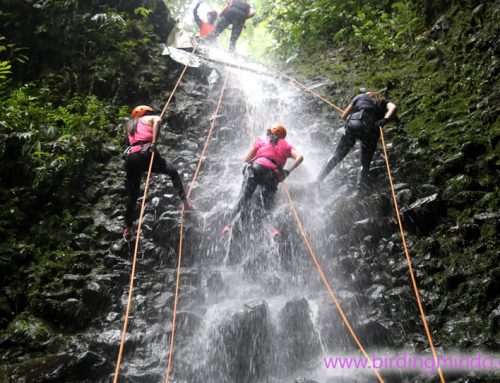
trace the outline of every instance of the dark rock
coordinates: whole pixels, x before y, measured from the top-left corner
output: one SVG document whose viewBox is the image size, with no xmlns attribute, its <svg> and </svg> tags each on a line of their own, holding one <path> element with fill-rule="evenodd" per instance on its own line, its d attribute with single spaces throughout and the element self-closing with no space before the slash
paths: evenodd
<svg viewBox="0 0 500 383">
<path fill-rule="evenodd" d="M 480 228 L 477 224 L 471 223 L 466 223 L 460 227 L 460 231 L 464 240 L 468 240 L 469 241 L 478 239 L 480 235 Z"/>
<path fill-rule="evenodd" d="M 476 160 L 478 156 L 479 156 L 485 153 L 486 149 L 486 145 L 481 142 L 477 142 L 470 141 L 463 143 L 461 147 L 461 151 L 463 154 L 465 159 L 468 160 Z"/>
<path fill-rule="evenodd" d="M 97 378 L 102 376 L 105 372 L 111 372 L 112 366 L 108 360 L 103 356 L 91 351 L 54 354 L 30 360 L 19 365 L 12 371 L 12 377 L 24 377 L 30 382 L 36 383 L 51 382 L 74 381 Z"/>
<path fill-rule="evenodd" d="M 318 356 L 321 350 L 318 334 L 316 332 L 312 323 L 309 302 L 304 298 L 297 298 L 286 303 L 280 313 L 281 325 L 281 334 L 283 345 L 282 353 L 286 356 L 283 362 L 288 368 L 295 368 Z"/>
<path fill-rule="evenodd" d="M 270 342 L 269 316 L 267 304 L 262 301 L 256 301 L 251 303 L 245 304 L 243 309 L 236 313 L 225 323 L 221 326 L 220 330 L 223 340 L 227 357 L 227 365 L 229 369 L 229 375 L 233 381 L 244 383 L 260 380 L 268 369 Z"/>
<path fill-rule="evenodd" d="M 132 372 L 126 374 L 127 380 L 128 382 L 135 383 L 145 383 L 158 382 L 162 381 L 163 376 L 161 373 L 157 372 Z"/>
<path fill-rule="evenodd" d="M 482 212 L 484 213 L 479 213 L 475 215 L 474 216 L 474 220 L 478 223 L 482 224 L 486 222 L 491 221 L 498 220 L 500 217 L 500 213 L 498 212 Z"/>
<path fill-rule="evenodd" d="M 489 319 L 489 324 L 492 331 L 496 333 L 500 330 L 500 306 L 499 306 L 491 312 L 488 317 Z"/>
<path fill-rule="evenodd" d="M 396 192 L 399 191 L 407 189 L 409 189 L 410 185 L 405 183 L 397 183 L 395 184 L 394 185 L 394 189 Z"/>
<path fill-rule="evenodd" d="M 364 340 L 364 347 L 389 347 L 393 345 L 393 341 L 392 334 L 388 329 L 378 322 L 371 320 L 367 320 L 357 325 L 355 330 L 359 338 Z"/>
<path fill-rule="evenodd" d="M 401 209 L 401 214 L 405 228 L 410 229 L 416 229 L 422 232 L 427 232 L 437 225 L 441 209 L 441 202 L 438 193 L 419 199 L 409 206 Z"/>
<path fill-rule="evenodd" d="M 6 325 L 9 323 L 9 322 L 13 317 L 15 313 L 11 304 L 7 298 L 7 297 L 2 294 L 0 296 L 0 329 L 1 329 Z"/>
<path fill-rule="evenodd" d="M 44 343 L 53 335 L 44 321 L 26 312 L 24 312 L 15 317 L 10 323 L 5 332 L 5 340 L 12 345 L 20 346 L 28 350 L 39 350 L 44 348 Z"/>
<path fill-rule="evenodd" d="M 61 277 L 65 286 L 83 287 L 85 283 L 85 278 L 81 275 L 70 274 L 66 274 Z"/>
<path fill-rule="evenodd" d="M 398 203 L 400 207 L 407 206 L 411 204 L 414 200 L 413 194 L 410 189 L 404 189 L 397 192 L 396 197 Z"/>
<path fill-rule="evenodd" d="M 352 244 L 361 242 L 361 240 L 367 236 L 372 236 L 374 241 L 378 239 L 387 235 L 392 232 L 392 228 L 388 221 L 384 219 L 367 218 L 363 220 L 354 222 L 351 229 L 349 234 L 350 240 Z"/>
<path fill-rule="evenodd" d="M 463 171 L 465 163 L 465 159 L 464 154 L 460 153 L 443 162 L 443 167 L 445 172 L 449 174 L 454 175 L 461 173 Z"/>
<path fill-rule="evenodd" d="M 222 277 L 222 275 L 220 271 L 216 271 L 207 278 L 207 287 L 208 291 L 212 294 L 216 294 L 224 290 L 224 283 Z"/>
<path fill-rule="evenodd" d="M 326 134 L 319 131 L 314 131 L 310 133 L 311 140 L 316 143 L 322 145 L 326 146 L 331 145 L 331 140 L 330 136 Z"/>
<path fill-rule="evenodd" d="M 179 290 L 178 305 L 180 307 L 192 307 L 204 303 L 205 299 L 205 293 L 203 289 L 199 288 L 189 285 L 181 285 L 180 292 Z"/>
<path fill-rule="evenodd" d="M 111 302 L 111 298 L 108 292 L 100 283 L 93 281 L 87 283 L 85 287 L 82 291 L 82 299 L 83 303 L 89 307 L 94 313 L 104 307 L 108 307 Z"/>
<path fill-rule="evenodd" d="M 191 311 L 185 310 L 178 310 L 176 318 L 176 331 L 184 336 L 189 336 L 195 333 L 195 332 L 199 327 L 202 322 L 202 317 L 195 313 Z"/>
<path fill-rule="evenodd" d="M 87 325 L 91 318 L 90 313 L 87 307 L 83 304 L 81 300 L 73 298 L 70 298 L 60 304 L 57 310 L 58 314 L 58 318 L 62 323 L 66 324 L 69 328 L 78 329 L 83 327 Z"/>
</svg>

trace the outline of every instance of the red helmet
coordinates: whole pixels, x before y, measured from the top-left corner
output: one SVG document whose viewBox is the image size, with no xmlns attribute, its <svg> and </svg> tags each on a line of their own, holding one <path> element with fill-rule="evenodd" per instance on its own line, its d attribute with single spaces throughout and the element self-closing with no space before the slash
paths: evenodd
<svg viewBox="0 0 500 383">
<path fill-rule="evenodd" d="M 132 110 L 131 115 L 133 117 L 141 117 L 147 112 L 153 112 L 154 110 L 150 106 L 144 105 L 139 105 Z"/>
<path fill-rule="evenodd" d="M 286 137 L 287 133 L 285 127 L 281 124 L 275 124 L 268 128 L 268 132 L 272 133 L 271 134 L 283 139 Z"/>
</svg>

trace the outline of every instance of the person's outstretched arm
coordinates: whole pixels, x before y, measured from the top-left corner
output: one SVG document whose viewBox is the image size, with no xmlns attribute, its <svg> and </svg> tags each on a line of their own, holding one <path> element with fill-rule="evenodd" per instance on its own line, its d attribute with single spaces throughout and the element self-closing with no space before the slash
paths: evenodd
<svg viewBox="0 0 500 383">
<path fill-rule="evenodd" d="M 257 150 L 256 148 L 252 148 L 247 154 L 245 157 L 245 162 L 250 162 L 255 156 L 257 152 Z"/>
<path fill-rule="evenodd" d="M 155 144 L 156 144 L 159 136 L 161 124 L 161 120 L 159 116 L 152 116 L 153 126 L 153 138 L 152 143 Z"/>
<path fill-rule="evenodd" d="M 352 102 L 351 104 L 349 104 L 342 114 L 341 118 L 344 120 L 346 120 L 351 113 L 351 112 L 353 108 Z"/>
<path fill-rule="evenodd" d="M 201 1 L 199 1 L 195 7 L 193 11 L 193 15 L 196 23 L 197 23 L 198 26 L 200 26 L 202 21 L 199 16 L 198 13 L 198 9 L 201 3 Z"/>
<path fill-rule="evenodd" d="M 386 120 L 390 120 L 395 114 L 397 109 L 397 107 L 394 103 L 390 102 L 388 102 L 387 107 L 386 105 L 387 111 L 384 116 L 384 117 Z"/>
<path fill-rule="evenodd" d="M 295 169 L 302 163 L 304 158 L 303 155 L 296 150 L 294 149 L 292 149 L 291 154 L 291 158 L 293 158 L 295 160 L 290 168 L 286 171 L 291 172 Z"/>
</svg>

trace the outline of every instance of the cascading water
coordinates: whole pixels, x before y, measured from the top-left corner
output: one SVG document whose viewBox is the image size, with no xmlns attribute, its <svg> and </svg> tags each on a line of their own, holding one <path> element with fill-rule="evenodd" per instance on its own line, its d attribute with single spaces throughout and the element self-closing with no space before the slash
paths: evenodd
<svg viewBox="0 0 500 383">
<path fill-rule="evenodd" d="M 365 216 L 366 211 L 348 204 L 356 172 L 335 171 L 326 183 L 318 187 L 313 182 L 322 164 L 334 149 L 329 132 L 342 125 L 339 118 L 291 84 L 268 76 L 232 69 L 217 119 L 216 128 L 192 196 L 199 211 L 187 215 L 184 239 L 185 248 L 183 257 L 171 380 L 190 383 L 313 382 L 375 381 L 371 371 L 327 370 L 322 358 L 337 354 L 358 354 L 357 350 L 321 280 L 300 235 L 284 194 L 278 190 L 274 211 L 265 215 L 260 208 L 259 190 L 255 193 L 250 210 L 242 213 L 231 232 L 221 238 L 220 232 L 241 188 L 243 157 L 249 149 L 255 135 L 265 135 L 265 128 L 276 122 L 284 124 L 288 132 L 287 141 L 306 157 L 303 163 L 287 180 L 301 218 L 326 275 L 342 303 L 348 317 L 364 335 L 373 333 L 370 323 L 363 322 L 369 308 L 361 293 L 362 281 L 352 279 L 348 260 L 339 253 L 345 246 L 346 227 Z M 134 301 L 134 311 L 127 342 L 129 353 L 123 360 L 123 373 L 131 382 L 161 382 L 165 380 L 173 303 L 173 289 L 165 289 L 175 283 L 175 262 L 163 263 L 162 259 L 177 260 L 177 239 L 172 229 L 177 216 L 173 209 L 146 219 L 144 236 L 154 240 L 144 244 L 144 258 L 155 264 L 148 273 L 141 275 Z M 166 134 L 166 139 L 184 145 L 201 146 L 202 136 Z M 213 89 L 207 101 L 205 126 L 209 126 L 219 90 Z M 153 180 L 151 199 L 162 197 L 166 181 Z M 178 166 L 194 169 L 195 161 L 176 159 Z M 346 167 L 357 161 L 356 152 L 346 158 Z M 274 226 L 282 233 L 275 239 L 270 235 Z M 182 110 L 183 98 L 178 95 L 177 108 Z M 225 75 L 221 66 L 219 84 Z M 338 257 L 345 262 L 338 268 Z"/>
</svg>

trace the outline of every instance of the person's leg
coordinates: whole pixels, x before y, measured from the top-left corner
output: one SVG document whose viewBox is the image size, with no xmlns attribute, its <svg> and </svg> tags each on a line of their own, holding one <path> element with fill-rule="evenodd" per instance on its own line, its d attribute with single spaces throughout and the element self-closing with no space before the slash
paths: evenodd
<svg viewBox="0 0 500 383">
<path fill-rule="evenodd" d="M 329 158 L 323 167 L 318 177 L 318 181 L 322 181 L 333 169 L 336 165 L 342 161 L 352 148 L 355 144 L 356 140 L 354 136 L 350 134 L 349 129 L 349 125 L 345 125 L 344 132 L 336 148 L 335 154 Z"/>
<path fill-rule="evenodd" d="M 367 189 L 369 181 L 369 171 L 371 162 L 375 151 L 377 146 L 378 139 L 380 134 L 378 130 L 376 130 L 376 133 L 370 133 L 365 135 L 361 140 L 361 164 L 362 166 L 358 183 L 358 190 L 363 191 Z"/>
<path fill-rule="evenodd" d="M 168 175 L 171 178 L 173 185 L 177 191 L 178 195 L 182 202 L 186 202 L 186 196 L 181 177 L 180 176 L 177 170 L 173 165 L 169 163 L 157 152 L 155 156 L 153 167 L 153 171 L 156 172 Z"/>
<path fill-rule="evenodd" d="M 217 24 L 215 30 L 209 35 L 204 39 L 207 41 L 215 41 L 220 34 L 231 24 L 231 17 L 225 11 L 221 16 L 220 20 Z"/>
<path fill-rule="evenodd" d="M 269 168 L 266 168 L 266 172 L 264 175 L 264 179 L 262 185 L 262 191 L 263 205 L 265 210 L 269 211 L 273 208 L 278 185 L 279 183 L 279 175 L 273 170 Z"/>
<path fill-rule="evenodd" d="M 237 41 L 241 34 L 245 23 L 245 19 L 238 18 L 234 18 L 233 23 L 231 35 L 230 40 L 229 49 L 232 53 L 235 49 L 235 46 Z"/>
<path fill-rule="evenodd" d="M 126 178 L 125 183 L 127 194 L 127 201 L 125 217 L 125 223 L 127 228 L 132 228 L 135 218 L 135 212 L 137 200 L 140 192 L 140 186 L 143 170 L 143 159 L 141 153 L 136 153 L 128 155 L 125 166 L 126 168 Z"/>
<path fill-rule="evenodd" d="M 245 207 L 255 191 L 258 185 L 258 182 L 254 173 L 260 170 L 254 170 L 254 164 L 247 170 L 242 185 L 241 190 L 236 203 L 231 213 L 230 220 L 232 222 L 244 207 Z"/>
</svg>

